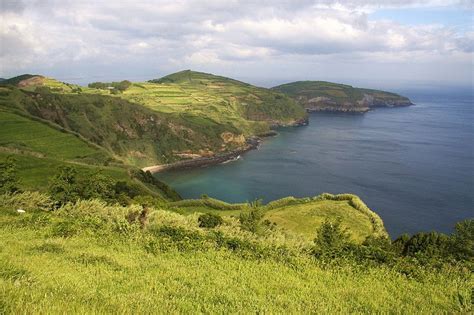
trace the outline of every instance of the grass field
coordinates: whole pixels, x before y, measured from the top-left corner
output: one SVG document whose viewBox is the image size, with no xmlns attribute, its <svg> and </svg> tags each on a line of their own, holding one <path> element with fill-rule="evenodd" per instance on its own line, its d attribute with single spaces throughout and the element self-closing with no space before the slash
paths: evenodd
<svg viewBox="0 0 474 315">
<path fill-rule="evenodd" d="M 469 299 L 472 286 L 472 275 L 452 269 L 434 272 L 423 268 L 411 270 L 411 277 L 392 267 L 360 265 L 349 260 L 333 264 L 323 264 L 291 247 L 291 242 L 276 231 L 270 235 L 258 237 L 242 232 L 230 221 L 219 230 L 224 240 L 230 244 L 253 242 L 261 249 L 248 250 L 222 246 L 212 240 L 216 234 L 211 230 L 200 229 L 197 225 L 197 216 L 182 216 L 158 209 L 151 213 L 150 223 L 144 231 L 119 220 L 119 214 L 128 212 L 126 208 L 106 207 L 92 200 L 54 213 L 29 210 L 24 214 L 18 214 L 12 207 L 0 207 L 0 295 L 0 313 L 26 313 L 35 314 L 50 313 L 222 313 L 321 313 L 375 312 L 390 313 L 437 313 L 468 312 L 473 309 Z M 272 244 L 287 245 L 289 251 L 278 250 Z"/>
<path fill-rule="evenodd" d="M 319 226 L 327 219 L 341 218 L 341 224 L 349 230 L 353 239 L 358 242 L 362 242 L 367 236 L 371 235 L 373 230 L 369 218 L 349 205 L 349 201 L 341 201 L 323 200 L 297 205 L 293 205 L 271 210 L 265 213 L 265 218 L 290 231 L 303 235 L 305 239 L 312 241 L 315 237 L 315 226 Z"/>
<path fill-rule="evenodd" d="M 5 112 L 0 112 L 0 123 L 1 127 L 0 140 L 0 146 L 5 149 L 9 148 L 14 152 L 24 151 L 24 153 L 39 157 L 47 157 L 62 160 L 75 160 L 79 161 L 83 159 L 92 160 L 104 161 L 108 158 L 106 153 L 80 139 L 72 134 L 55 129 L 41 122 L 30 119 L 13 113 Z"/>
</svg>

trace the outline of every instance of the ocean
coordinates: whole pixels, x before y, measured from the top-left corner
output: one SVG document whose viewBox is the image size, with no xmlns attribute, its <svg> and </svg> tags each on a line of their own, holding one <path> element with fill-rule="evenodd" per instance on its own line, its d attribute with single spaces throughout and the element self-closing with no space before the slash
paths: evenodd
<svg viewBox="0 0 474 315">
<path fill-rule="evenodd" d="M 474 217 L 474 108 L 472 90 L 448 91 L 400 91 L 417 105 L 403 108 L 381 108 L 362 114 L 311 113 L 309 126 L 278 129 L 279 135 L 265 140 L 259 149 L 244 154 L 239 160 L 228 163 L 199 169 L 174 171 L 155 175 L 173 187 L 185 198 L 196 198 L 203 194 L 229 202 L 241 202 L 261 198 L 266 202 L 287 196 L 301 197 L 318 195 L 324 192 L 357 194 L 373 210 L 381 216 L 390 235 L 394 238 L 401 234 L 435 230 L 449 233 L 457 221 Z"/>
</svg>

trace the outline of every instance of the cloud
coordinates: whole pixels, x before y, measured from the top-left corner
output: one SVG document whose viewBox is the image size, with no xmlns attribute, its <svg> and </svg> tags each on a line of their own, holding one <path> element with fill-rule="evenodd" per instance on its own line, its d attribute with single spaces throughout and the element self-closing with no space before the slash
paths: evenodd
<svg viewBox="0 0 474 315">
<path fill-rule="evenodd" d="M 471 1 L 434 0 L 428 1 L 390 0 L 385 1 L 365 0 L 331 1 L 327 0 L 249 1 L 199 1 L 195 0 L 165 1 L 130 0 L 114 1 L 31 0 L 19 1 L 1 0 L 2 10 L 0 14 L 3 23 L 0 33 L 0 49 L 1 75 L 17 73 L 31 69 L 65 73 L 64 65 L 72 62 L 78 68 L 91 69 L 90 64 L 102 64 L 121 67 L 123 73 L 135 74 L 147 63 L 149 71 L 162 72 L 175 67 L 191 67 L 221 69 L 238 68 L 245 69 L 249 65 L 259 63 L 274 67 L 272 72 L 279 72 L 285 63 L 293 64 L 295 59 L 307 62 L 308 66 L 319 62 L 336 63 L 341 60 L 356 65 L 362 60 L 372 59 L 374 63 L 404 62 L 426 58 L 437 61 L 450 58 L 450 62 L 466 63 L 472 56 L 474 31 L 463 32 L 450 25 L 405 25 L 389 19 L 379 20 L 370 18 L 369 13 L 382 9 L 439 8 L 455 7 L 461 10 L 470 10 Z M 247 76 L 252 76 L 251 70 L 247 70 Z"/>
</svg>

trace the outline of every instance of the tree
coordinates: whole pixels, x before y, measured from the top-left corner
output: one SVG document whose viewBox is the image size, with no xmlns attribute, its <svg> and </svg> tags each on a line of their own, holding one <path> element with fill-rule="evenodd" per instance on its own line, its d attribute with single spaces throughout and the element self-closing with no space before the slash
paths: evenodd
<svg viewBox="0 0 474 315">
<path fill-rule="evenodd" d="M 325 251 L 332 251 L 341 249 L 350 242 L 350 236 L 347 230 L 341 226 L 341 219 L 339 218 L 335 221 L 331 221 L 328 219 L 325 220 L 318 230 L 317 237 L 313 240 L 318 249 Z"/>
<path fill-rule="evenodd" d="M 97 198 L 109 202 L 115 199 L 115 184 L 113 180 L 109 177 L 104 175 L 100 171 L 90 176 L 88 176 L 81 181 L 79 189 L 79 197 L 85 199 L 92 199 Z"/>
<path fill-rule="evenodd" d="M 78 200 L 80 196 L 80 189 L 78 183 L 77 175 L 77 171 L 74 167 L 68 166 L 63 166 L 58 169 L 58 173 L 50 179 L 49 192 L 53 200 L 57 202 L 59 206 L 63 205 L 69 202 L 74 202 Z"/>
<path fill-rule="evenodd" d="M 116 89 L 120 91 L 124 91 L 129 88 L 132 84 L 131 82 L 127 80 L 123 80 L 123 81 L 116 83 L 118 82 L 114 82 L 113 85 Z"/>
<path fill-rule="evenodd" d="M 474 258 L 474 219 L 467 219 L 456 224 L 454 233 L 452 234 L 454 254 L 459 258 L 464 259 L 470 259 Z"/>
<path fill-rule="evenodd" d="M 11 193 L 15 192 L 19 190 L 19 180 L 17 175 L 16 162 L 14 158 L 9 155 L 5 160 L 0 162 L 0 193 Z"/>
<path fill-rule="evenodd" d="M 207 214 L 202 214 L 198 219 L 199 227 L 206 228 L 214 228 L 222 224 L 223 220 L 221 216 L 215 214 L 209 213 L 205 213 Z"/>
<path fill-rule="evenodd" d="M 434 232 L 420 232 L 413 235 L 408 241 L 405 245 L 403 254 L 409 256 L 413 256 L 417 254 L 421 254 L 427 257 L 431 257 L 440 256 L 444 257 L 450 255 L 448 253 L 451 243 L 451 239 L 446 235 L 442 233 Z"/>
</svg>

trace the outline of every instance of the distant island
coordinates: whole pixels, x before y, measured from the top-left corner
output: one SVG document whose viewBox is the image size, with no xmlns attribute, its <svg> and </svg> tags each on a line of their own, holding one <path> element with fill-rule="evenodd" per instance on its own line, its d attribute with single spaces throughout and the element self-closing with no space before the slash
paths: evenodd
<svg viewBox="0 0 474 315">
<path fill-rule="evenodd" d="M 277 86 L 272 88 L 272 90 L 282 92 L 296 100 L 300 104 L 309 112 L 327 111 L 330 112 L 354 112 L 363 113 L 377 107 L 394 107 L 409 106 L 414 104 L 408 98 L 394 93 L 371 89 L 355 88 L 349 85 L 340 84 L 322 81 L 298 81 Z"/>
</svg>

